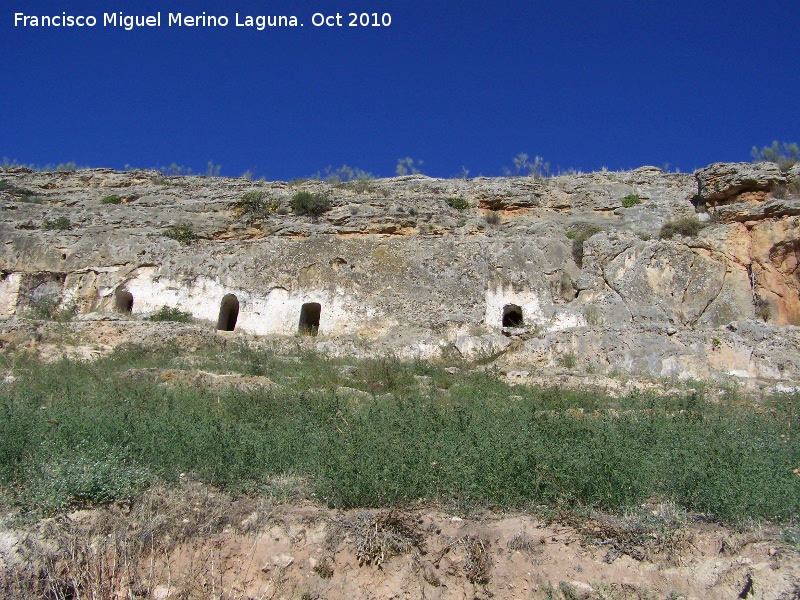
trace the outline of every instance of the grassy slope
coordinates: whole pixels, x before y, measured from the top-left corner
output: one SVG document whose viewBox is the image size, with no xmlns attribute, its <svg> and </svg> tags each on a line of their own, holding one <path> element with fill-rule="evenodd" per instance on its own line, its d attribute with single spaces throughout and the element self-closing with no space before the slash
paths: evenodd
<svg viewBox="0 0 800 600">
<path fill-rule="evenodd" d="M 158 380 L 125 372 L 134 367 L 180 368 L 181 358 L 175 349 L 149 353 L 136 348 L 93 363 L 63 362 L 45 365 L 23 356 L 14 357 L 14 382 L 0 384 L 0 479 L 7 500 L 29 510 L 45 513 L 137 494 L 155 479 L 174 480 L 184 472 L 237 492 L 258 492 L 275 475 L 287 473 L 308 477 L 317 497 L 334 506 L 384 506 L 434 500 L 465 511 L 477 506 L 524 507 L 533 505 L 588 506 L 618 511 L 656 497 L 727 521 L 753 517 L 787 521 L 800 515 L 800 478 L 791 471 L 800 465 L 800 410 L 796 397 L 783 397 L 759 407 L 730 399 L 712 404 L 696 391 L 668 399 L 643 396 L 610 399 L 593 393 L 509 386 L 488 373 L 449 374 L 439 365 L 392 361 L 347 362 L 359 369 L 355 375 L 342 375 L 339 362 L 312 355 L 289 357 L 241 349 L 218 356 L 194 356 L 192 368 L 268 376 L 278 387 L 253 391 L 159 384 Z M 351 397 L 333 392 L 338 385 L 359 388 L 375 395 Z M 0 369 L 11 370 L 11 357 L 0 357 Z"/>
</svg>

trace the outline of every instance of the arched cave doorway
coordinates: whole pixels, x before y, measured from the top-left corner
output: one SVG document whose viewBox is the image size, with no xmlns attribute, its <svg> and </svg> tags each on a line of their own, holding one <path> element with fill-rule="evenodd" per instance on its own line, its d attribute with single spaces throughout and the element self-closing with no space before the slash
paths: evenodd
<svg viewBox="0 0 800 600">
<path fill-rule="evenodd" d="M 520 306 L 513 304 L 508 304 L 503 307 L 502 322 L 502 327 L 508 327 L 515 328 L 523 326 L 523 313 Z"/>
<path fill-rule="evenodd" d="M 132 311 L 134 300 L 133 295 L 128 291 L 119 288 L 115 293 L 115 301 L 114 306 L 116 311 L 124 313 L 131 313 Z"/>
<path fill-rule="evenodd" d="M 311 302 L 313 303 L 305 303 L 302 305 L 299 323 L 299 327 L 298 331 L 303 335 L 307 335 L 316 336 L 319 329 L 321 310 L 321 305 L 318 303 Z"/>
<path fill-rule="evenodd" d="M 234 331 L 238 316 L 239 310 L 239 302 L 236 296 L 232 294 L 227 294 L 222 298 L 217 326 L 217 330 L 230 331 Z"/>
</svg>

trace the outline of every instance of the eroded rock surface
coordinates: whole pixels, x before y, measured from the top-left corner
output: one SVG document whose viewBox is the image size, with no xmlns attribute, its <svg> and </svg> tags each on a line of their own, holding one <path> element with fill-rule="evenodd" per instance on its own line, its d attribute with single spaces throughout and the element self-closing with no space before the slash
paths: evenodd
<svg viewBox="0 0 800 600">
<path fill-rule="evenodd" d="M 71 173 L 39 173 L 17 168 L 0 173 L 5 183 L 0 197 L 0 345 L 13 346 L 26 329 L 19 318 L 73 311 L 87 316 L 69 326 L 85 331 L 124 330 L 150 315 L 165 306 L 187 312 L 213 337 L 215 328 L 259 336 L 315 335 L 320 350 L 340 354 L 364 352 L 365 342 L 402 356 L 434 356 L 444 352 L 486 358 L 527 370 L 571 363 L 601 371 L 627 371 L 650 376 L 792 380 L 800 377 L 796 326 L 800 324 L 800 200 L 785 186 L 797 179 L 796 166 L 785 174 L 773 163 L 714 164 L 692 175 L 665 173 L 655 167 L 549 178 L 434 179 L 419 175 L 333 185 L 317 181 L 287 183 L 199 177 L 166 177 L 155 171 L 84 170 Z M 297 191 L 327 194 L 333 208 L 315 218 L 293 214 L 288 203 Z M 274 200 L 272 212 L 248 216 L 238 203 L 248 192 L 260 192 Z M 659 240 L 663 224 L 697 217 L 706 224 L 696 236 L 681 233 Z M 469 209 L 451 208 L 453 197 L 467 201 Z M 188 232 L 184 243 L 164 235 Z M 97 320 L 116 313 L 123 320 Z"/>
</svg>

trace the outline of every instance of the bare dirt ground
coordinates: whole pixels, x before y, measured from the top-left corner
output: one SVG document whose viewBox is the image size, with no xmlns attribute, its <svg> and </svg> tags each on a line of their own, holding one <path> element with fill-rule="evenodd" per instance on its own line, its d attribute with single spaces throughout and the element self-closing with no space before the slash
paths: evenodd
<svg viewBox="0 0 800 600">
<path fill-rule="evenodd" d="M 83 598 L 348 599 L 436 599 L 597 598 L 800 599 L 800 554 L 777 527 L 752 527 L 735 530 L 718 524 L 682 519 L 667 505 L 645 505 L 638 514 L 619 517 L 563 513 L 545 521 L 530 515 L 484 512 L 461 518 L 431 507 L 416 511 L 365 510 L 335 511 L 308 500 L 281 502 L 277 499 L 232 498 L 205 485 L 187 483 L 178 488 L 152 490 L 136 502 L 77 512 L 27 525 L 12 526 L 12 518 L 0 530 L 0 591 L 5 598 Z"/>
</svg>

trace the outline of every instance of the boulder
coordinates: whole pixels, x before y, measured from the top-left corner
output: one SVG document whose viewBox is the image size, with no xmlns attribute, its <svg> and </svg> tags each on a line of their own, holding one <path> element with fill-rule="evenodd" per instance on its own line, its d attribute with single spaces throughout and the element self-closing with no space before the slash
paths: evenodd
<svg viewBox="0 0 800 600">
<path fill-rule="evenodd" d="M 795 183 L 800 182 L 800 162 L 797 162 L 785 173 L 787 181 L 791 183 Z"/>
<path fill-rule="evenodd" d="M 704 203 L 713 205 L 717 203 L 725 202 L 745 192 L 769 191 L 779 184 L 785 183 L 786 179 L 782 174 L 776 163 L 762 162 L 760 163 L 714 163 L 703 169 L 694 172 L 698 183 L 698 196 Z"/>
<path fill-rule="evenodd" d="M 747 202 L 736 202 L 714 208 L 714 215 L 717 221 L 722 223 L 755 221 L 800 215 L 800 199 L 789 199 L 773 198 L 755 205 Z"/>
</svg>

